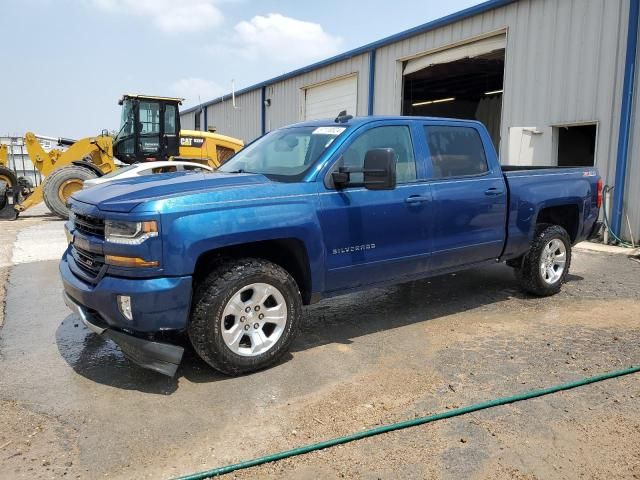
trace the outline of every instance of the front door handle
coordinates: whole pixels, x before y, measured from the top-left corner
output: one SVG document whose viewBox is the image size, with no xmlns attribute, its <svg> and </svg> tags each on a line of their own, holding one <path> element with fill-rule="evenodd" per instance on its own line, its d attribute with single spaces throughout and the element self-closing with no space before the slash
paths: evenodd
<svg viewBox="0 0 640 480">
<path fill-rule="evenodd" d="M 415 204 L 429 201 L 430 198 L 428 196 L 418 195 L 411 195 L 405 199 L 405 203 L 411 204 Z"/>
<path fill-rule="evenodd" d="M 498 196 L 503 194 L 504 193 L 503 190 L 501 190 L 495 187 L 491 187 L 485 191 L 485 195 L 490 196 Z"/>
</svg>

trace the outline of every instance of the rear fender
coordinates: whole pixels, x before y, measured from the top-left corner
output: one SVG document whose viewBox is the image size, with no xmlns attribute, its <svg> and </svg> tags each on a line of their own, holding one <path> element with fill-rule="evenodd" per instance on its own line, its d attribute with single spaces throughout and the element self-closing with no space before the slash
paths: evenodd
<svg viewBox="0 0 640 480">
<path fill-rule="evenodd" d="M 574 243 L 579 236 L 583 229 L 585 207 L 583 198 L 575 197 L 569 197 L 567 198 L 559 198 L 544 202 L 538 205 L 533 221 L 530 226 L 529 239 L 533 240 L 536 228 L 539 223 L 545 223 L 544 217 L 545 211 L 553 210 L 555 208 L 570 207 L 571 209 L 575 208 L 578 217 L 570 221 L 571 224 L 575 220 L 575 224 L 570 228 L 563 223 L 558 221 L 550 222 L 563 226 L 568 232 Z"/>
</svg>

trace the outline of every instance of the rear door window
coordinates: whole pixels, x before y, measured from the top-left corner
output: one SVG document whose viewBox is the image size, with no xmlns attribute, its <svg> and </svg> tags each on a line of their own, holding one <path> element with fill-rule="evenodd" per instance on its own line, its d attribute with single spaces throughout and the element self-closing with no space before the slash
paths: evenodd
<svg viewBox="0 0 640 480">
<path fill-rule="evenodd" d="M 424 127 L 430 154 L 433 171 L 432 177 L 437 179 L 483 175 L 489 171 L 484 148 L 481 138 L 476 129 L 470 127 L 429 125 Z"/>
</svg>

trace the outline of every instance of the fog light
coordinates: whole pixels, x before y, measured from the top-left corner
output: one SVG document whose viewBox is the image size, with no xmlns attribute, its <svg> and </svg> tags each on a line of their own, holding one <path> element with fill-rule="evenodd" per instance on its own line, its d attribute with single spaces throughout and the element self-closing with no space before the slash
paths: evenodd
<svg viewBox="0 0 640 480">
<path fill-rule="evenodd" d="M 123 316 L 132 322 L 132 315 L 131 300 L 130 296 L 122 295 L 118 295 L 117 298 L 118 307 Z"/>
</svg>

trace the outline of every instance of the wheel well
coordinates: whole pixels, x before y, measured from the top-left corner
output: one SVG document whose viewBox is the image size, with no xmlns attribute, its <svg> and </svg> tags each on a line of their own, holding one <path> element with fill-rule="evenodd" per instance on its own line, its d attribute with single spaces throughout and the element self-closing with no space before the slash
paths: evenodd
<svg viewBox="0 0 640 480">
<path fill-rule="evenodd" d="M 98 178 L 104 175 L 104 173 L 95 165 L 87 161 L 79 160 L 71 162 L 73 165 L 88 169 L 97 174 Z"/>
<path fill-rule="evenodd" d="M 294 279 L 298 285 L 304 305 L 311 303 L 311 275 L 307 252 L 303 242 L 297 239 L 287 238 L 241 244 L 220 248 L 203 253 L 197 260 L 194 272 L 194 283 L 199 283 L 211 270 L 214 265 L 222 259 L 235 258 L 245 258 L 249 257 L 265 259 L 278 265 L 287 271 Z"/>
<path fill-rule="evenodd" d="M 579 213 L 577 205 L 564 205 L 560 206 L 548 207 L 541 210 L 540 211 L 537 217 L 536 223 L 539 224 L 547 223 L 563 227 L 568 233 L 572 243 L 576 240 L 578 232 L 579 220 Z"/>
</svg>

